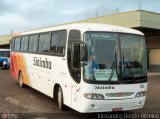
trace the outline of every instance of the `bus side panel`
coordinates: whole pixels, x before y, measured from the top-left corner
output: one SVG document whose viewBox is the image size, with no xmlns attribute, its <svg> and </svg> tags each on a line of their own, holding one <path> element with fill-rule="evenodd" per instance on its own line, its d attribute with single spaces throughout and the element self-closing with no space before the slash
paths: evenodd
<svg viewBox="0 0 160 119">
<path fill-rule="evenodd" d="M 15 79 L 16 75 L 15 77 L 14 70 L 13 57 L 13 52 L 11 53 L 10 51 L 10 72 L 13 78 Z"/>
<path fill-rule="evenodd" d="M 18 80 L 16 71 L 17 71 L 15 64 L 16 64 L 16 60 L 15 53 L 14 52 L 10 52 L 10 69 L 11 75 L 12 75 L 14 79 Z"/>
<path fill-rule="evenodd" d="M 11 69 L 10 70 L 13 77 L 17 80 L 18 80 L 18 76 L 20 71 L 21 71 L 23 78 L 23 83 L 27 85 L 31 84 L 29 82 L 28 70 L 27 72 L 26 67 L 26 65 L 24 56 L 20 53 L 13 53 L 12 51 L 11 56 Z"/>
</svg>

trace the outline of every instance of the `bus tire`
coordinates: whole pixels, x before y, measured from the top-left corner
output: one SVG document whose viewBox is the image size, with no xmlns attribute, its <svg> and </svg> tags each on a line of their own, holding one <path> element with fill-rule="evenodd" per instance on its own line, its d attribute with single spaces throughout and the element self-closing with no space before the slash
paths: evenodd
<svg viewBox="0 0 160 119">
<path fill-rule="evenodd" d="M 21 88 L 24 88 L 23 77 L 21 72 L 20 72 L 18 77 L 19 85 Z"/>
<path fill-rule="evenodd" d="M 61 87 L 58 88 L 57 98 L 58 106 L 61 111 L 64 111 L 64 107 L 63 98 L 63 92 Z"/>
</svg>

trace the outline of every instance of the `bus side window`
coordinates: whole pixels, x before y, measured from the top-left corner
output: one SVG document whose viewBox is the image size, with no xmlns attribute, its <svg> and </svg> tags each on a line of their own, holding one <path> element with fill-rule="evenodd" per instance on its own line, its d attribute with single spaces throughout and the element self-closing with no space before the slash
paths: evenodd
<svg viewBox="0 0 160 119">
<path fill-rule="evenodd" d="M 28 47 L 28 36 L 23 36 L 21 40 L 21 51 L 27 51 Z"/>
<path fill-rule="evenodd" d="M 15 39 L 14 37 L 11 42 L 11 50 L 14 51 L 14 47 Z"/>
<path fill-rule="evenodd" d="M 29 52 L 37 52 L 38 40 L 38 34 L 34 34 L 36 35 L 31 35 L 29 39 Z"/>
<path fill-rule="evenodd" d="M 45 53 L 43 52 L 48 53 L 50 50 L 50 33 L 43 33 L 42 35 L 41 33 L 39 39 L 38 52 L 42 52 Z"/>
<path fill-rule="evenodd" d="M 15 41 L 14 45 L 15 43 L 14 49 L 15 51 L 19 51 L 20 49 L 21 44 L 20 46 L 21 41 L 21 37 L 17 37 L 16 36 Z"/>
<path fill-rule="evenodd" d="M 54 54 L 60 55 L 64 55 L 65 51 L 65 46 L 66 42 L 67 34 L 66 30 L 62 30 L 60 31 L 56 31 L 52 33 L 51 46 L 51 53 Z"/>
</svg>

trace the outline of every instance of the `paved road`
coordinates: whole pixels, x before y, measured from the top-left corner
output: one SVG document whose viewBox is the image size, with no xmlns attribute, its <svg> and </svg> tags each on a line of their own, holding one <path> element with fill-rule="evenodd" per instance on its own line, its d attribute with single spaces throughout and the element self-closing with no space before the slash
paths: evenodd
<svg viewBox="0 0 160 119">
<path fill-rule="evenodd" d="M 64 112 L 59 111 L 57 106 L 55 102 L 50 98 L 33 89 L 28 87 L 26 88 L 21 88 L 18 86 L 18 82 L 13 79 L 10 75 L 9 71 L 7 70 L 0 70 L 0 113 L 6 113 L 2 115 L 8 114 L 6 115 L 8 116 L 16 118 L 21 119 L 22 117 L 27 119 L 31 118 L 38 119 L 38 118 L 35 117 L 44 117 L 39 119 L 47 119 L 51 118 L 60 119 L 90 119 L 105 118 L 106 115 L 111 115 L 116 113 L 101 113 L 85 114 L 81 114 L 71 109 L 68 110 Z M 160 75 L 153 75 L 153 74 L 149 76 L 149 83 L 148 87 L 147 98 L 144 108 L 142 109 L 132 111 L 122 112 L 121 112 L 117 114 L 122 114 L 126 113 L 128 114 L 141 113 L 139 114 L 146 113 L 159 113 L 160 115 Z M 0 119 L 1 119 L 2 116 L 0 114 Z"/>
</svg>

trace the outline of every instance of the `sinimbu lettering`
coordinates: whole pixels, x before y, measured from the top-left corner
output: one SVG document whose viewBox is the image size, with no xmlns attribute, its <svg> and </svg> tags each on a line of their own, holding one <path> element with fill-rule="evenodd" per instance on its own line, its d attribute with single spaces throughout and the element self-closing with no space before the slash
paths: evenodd
<svg viewBox="0 0 160 119">
<path fill-rule="evenodd" d="M 33 65 L 36 66 L 38 66 L 43 68 L 52 69 L 51 62 L 52 61 L 48 61 L 46 57 L 43 61 L 43 58 L 42 60 L 40 56 L 40 58 L 35 57 L 33 58 L 34 62 Z"/>
<path fill-rule="evenodd" d="M 95 89 L 115 89 L 115 87 L 113 86 L 95 86 Z"/>
</svg>

